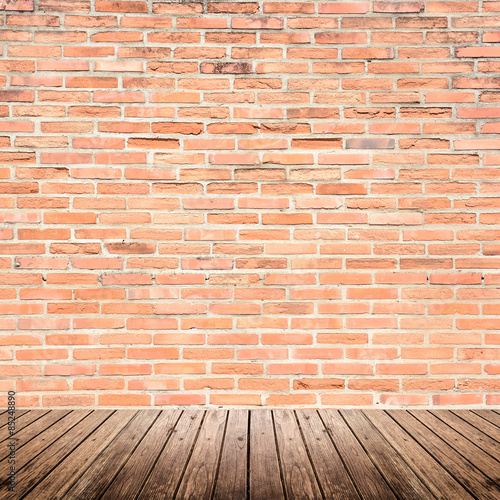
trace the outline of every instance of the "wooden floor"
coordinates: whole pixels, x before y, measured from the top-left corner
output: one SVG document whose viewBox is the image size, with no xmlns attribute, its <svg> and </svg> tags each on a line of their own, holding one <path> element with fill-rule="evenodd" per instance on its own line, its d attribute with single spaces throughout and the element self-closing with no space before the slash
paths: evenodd
<svg viewBox="0 0 500 500">
<path fill-rule="evenodd" d="M 16 417 L 17 447 L 16 456 L 17 482 L 16 492 L 8 492 L 8 436 L 6 412 L 0 415 L 1 465 L 0 499 L 101 499 L 112 500 L 195 499 L 254 500 L 339 499 L 453 499 L 500 499 L 500 412 L 486 410 L 433 411 L 287 410 L 185 410 L 44 410 L 28 411 L 18 410 Z"/>
</svg>

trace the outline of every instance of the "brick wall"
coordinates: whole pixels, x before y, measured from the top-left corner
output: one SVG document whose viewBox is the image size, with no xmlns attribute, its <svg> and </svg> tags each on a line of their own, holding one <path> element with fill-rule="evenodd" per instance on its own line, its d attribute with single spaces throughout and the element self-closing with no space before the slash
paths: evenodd
<svg viewBox="0 0 500 500">
<path fill-rule="evenodd" d="M 18 406 L 219 405 L 315 406 L 499 405 L 500 249 L 500 122 L 500 1 L 356 2 L 281 2 L 2 0 L 1 4 L 0 121 L 0 389 L 17 389 Z"/>
</svg>

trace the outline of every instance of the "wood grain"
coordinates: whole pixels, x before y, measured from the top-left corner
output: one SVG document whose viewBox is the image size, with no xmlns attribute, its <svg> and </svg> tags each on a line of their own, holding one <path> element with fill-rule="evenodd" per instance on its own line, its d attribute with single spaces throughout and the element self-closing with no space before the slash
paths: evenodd
<svg viewBox="0 0 500 500">
<path fill-rule="evenodd" d="M 24 425 L 19 431 L 19 444 L 16 456 L 17 482 L 16 492 L 8 492 L 7 448 L 0 456 L 0 498 L 11 500 L 213 500 L 424 500 L 434 498 L 441 500 L 497 500 L 500 496 L 500 429 L 495 423 L 499 414 L 491 410 L 390 410 L 247 410 L 243 409 L 219 410 L 68 410 L 27 410 L 22 417 Z"/>
<path fill-rule="evenodd" d="M 320 410 L 319 413 L 326 427 L 342 458 L 345 465 L 358 488 L 360 495 L 364 498 L 383 498 L 388 500 L 396 498 L 388 485 L 382 476 L 366 454 L 356 438 L 340 415 L 338 411 L 332 410 L 333 411 Z"/>
<path fill-rule="evenodd" d="M 123 498 L 135 498 L 154 466 L 156 461 L 172 434 L 174 428 L 181 414 L 181 410 L 164 410 L 153 424 L 137 448 L 132 452 L 130 457 L 124 466 L 113 480 L 103 495 L 101 500 L 113 500 Z"/>
<path fill-rule="evenodd" d="M 250 493 L 250 500 L 266 500 L 272 498 L 278 500 L 282 500 L 285 498 L 282 483 L 278 455 L 275 444 L 275 438 L 271 410 L 260 410 L 251 412 L 250 419 L 250 461 L 249 465 Z"/>
<path fill-rule="evenodd" d="M 213 500 L 225 500 L 229 498 L 233 500 L 246 500 L 247 496 L 247 462 L 248 432 L 249 410 L 229 410 L 227 425 L 219 468 L 215 491 Z"/>
<path fill-rule="evenodd" d="M 298 500 L 322 500 L 322 495 L 318 484 L 296 421 L 293 412 L 284 410 L 273 410 L 274 421 L 278 447 L 278 451 L 282 466 L 284 487 L 286 492 L 287 498 L 292 498 Z"/>
</svg>

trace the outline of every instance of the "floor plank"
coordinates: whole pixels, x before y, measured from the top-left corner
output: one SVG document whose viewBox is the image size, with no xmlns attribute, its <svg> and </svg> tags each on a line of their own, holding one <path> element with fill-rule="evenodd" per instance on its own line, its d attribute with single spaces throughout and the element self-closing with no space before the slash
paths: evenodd
<svg viewBox="0 0 500 500">
<path fill-rule="evenodd" d="M 453 477 L 463 485 L 468 491 L 479 499 L 490 500 L 497 500 L 500 496 L 500 489 L 487 477 L 483 474 L 442 439 L 431 432 L 418 420 L 409 413 L 404 411 L 388 411 L 389 415 L 403 427 L 409 430 L 412 437 L 418 441 L 420 445 L 451 473 Z"/>
<path fill-rule="evenodd" d="M 275 444 L 275 438 L 271 410 L 260 410 L 258 411 L 252 411 L 250 417 L 250 449 L 249 472 L 250 500 L 266 500 L 271 499 L 284 500 L 284 493 L 281 478 L 280 468 L 278 460 L 278 456 Z"/>
<path fill-rule="evenodd" d="M 17 486 L 15 493 L 8 491 L 8 449 L 4 434 L 5 449 L 0 452 L 0 498 L 10 500 L 205 500 L 424 500 L 433 498 L 444 500 L 499 500 L 500 493 L 500 414 L 492 410 L 288 410 L 181 410 L 137 409 L 103 410 L 38 410 L 26 410 L 18 420 L 16 464 Z"/>
<path fill-rule="evenodd" d="M 213 500 L 246 500 L 247 496 L 247 468 L 248 434 L 249 410 L 229 410 L 226 430 L 215 491 Z"/>
<path fill-rule="evenodd" d="M 31 461 L 40 462 L 39 455 L 44 456 L 42 453 L 52 449 L 51 446 L 67 432 L 89 415 L 91 411 L 75 412 L 71 412 L 64 410 L 55 410 L 47 415 L 42 419 L 35 422 L 35 426 L 31 426 L 22 431 L 20 437 L 20 444 L 16 453 L 16 469 L 20 471 L 27 463 L 32 467 Z M 0 477 L 4 478 L 7 473 L 8 467 L 7 453 L 0 462 Z M 26 473 L 22 470 L 22 474 Z M 61 414 L 66 414 L 61 417 Z"/>
<path fill-rule="evenodd" d="M 360 494 L 364 498 L 383 498 L 388 500 L 396 498 L 382 476 L 370 460 L 361 446 L 340 415 L 338 411 L 334 410 L 320 410 L 319 413 L 341 457 L 356 485 Z"/>
<path fill-rule="evenodd" d="M 327 431 L 316 410 L 298 410 L 296 413 L 308 451 L 310 456 L 315 470 L 321 483 L 324 494 L 327 498 L 333 498 L 341 500 L 354 500 L 360 498 L 353 483 L 350 478 L 348 473 L 343 464 L 341 459 L 330 438 Z"/>
<path fill-rule="evenodd" d="M 9 415 L 6 411 L 2 412 L 0 412 L 0 433 L 5 432 L 7 432 L 7 427 L 9 422 L 8 418 L 13 415 Z M 31 413 L 33 413 L 28 410 L 22 410 L 17 410 L 14 412 L 14 416 L 16 421 L 21 420 L 21 417 L 28 415 Z M 35 411 L 42 412 L 43 414 L 43 410 L 33 410 Z"/>
<path fill-rule="evenodd" d="M 475 414 L 479 415 L 479 416 L 488 421 L 497 427 L 500 428 L 500 416 L 499 414 L 492 411 L 486 410 L 473 410 Z"/>
<path fill-rule="evenodd" d="M 16 430 L 15 436 L 18 440 L 17 448 L 24 446 L 32 439 L 50 427 L 70 413 L 70 410 L 55 410 L 51 412 L 47 412 L 34 420 L 30 421 L 30 417 L 26 421 L 26 425 Z M 0 452 L 0 459 L 3 460 L 8 454 L 6 446 L 2 446 L 2 452 Z M 41 415 L 37 413 L 36 416 Z"/>
<path fill-rule="evenodd" d="M 16 466 L 18 467 L 16 492 L 7 492 L 5 482 L 0 488 L 0 498 L 10 500 L 19 498 L 26 494 L 40 482 L 59 464 L 89 435 L 100 425 L 113 414 L 113 410 L 98 410 L 82 417 L 78 412 L 72 412 L 68 416 L 70 428 L 50 428 L 48 432 L 58 431 L 56 435 L 49 438 L 53 440 L 51 445 L 43 448 L 44 443 L 38 443 L 38 439 L 31 440 L 30 444 L 44 450 L 37 455 L 35 451 L 30 453 L 26 450 L 16 458 Z M 43 432 L 41 438 L 45 437 Z"/>
<path fill-rule="evenodd" d="M 137 415 L 137 410 L 123 410 L 113 414 L 103 423 L 99 426 L 88 436 L 33 489 L 25 498 L 27 500 L 59 500 L 65 498 L 65 494 L 74 482 L 94 461 L 99 455 L 125 426 L 133 418 Z"/>
<path fill-rule="evenodd" d="M 459 418 L 449 412 L 443 411 L 438 413 L 430 412 L 434 419 L 438 420 L 439 424 L 435 423 L 427 415 L 423 415 L 424 419 L 418 414 L 424 412 L 411 412 L 418 419 L 430 428 L 436 432 L 436 429 L 443 429 L 443 433 L 437 432 L 442 439 L 450 435 L 450 439 L 446 439 L 446 441 L 490 478 L 500 483 L 500 465 L 499 461 L 500 457 L 500 446 L 493 440 Z M 487 472 L 490 468 L 494 474 L 491 475 Z M 490 453 L 488 454 L 484 449 L 489 449 Z M 451 433 L 445 431 L 451 428 Z"/>
<path fill-rule="evenodd" d="M 171 436 L 166 445 L 163 449 L 137 500 L 169 500 L 173 499 L 178 485 L 181 479 L 185 465 L 190 455 L 192 447 L 198 436 L 198 431 L 205 415 L 204 411 L 185 411 L 180 418 Z"/>
<path fill-rule="evenodd" d="M 173 430 L 181 414 L 181 410 L 163 410 L 158 418 L 153 424 L 137 448 L 133 451 L 131 456 L 124 466 L 113 480 L 103 495 L 101 500 L 132 499 L 136 497 L 163 449 L 171 436 Z"/>
<path fill-rule="evenodd" d="M 288 499 L 305 500 L 322 499 L 322 494 L 316 479 L 314 471 L 308 457 L 306 448 L 301 436 L 300 431 L 295 418 L 293 412 L 285 410 L 273 410 L 274 422 L 279 455 L 282 469 L 284 488 Z"/>
<path fill-rule="evenodd" d="M 472 412 L 468 410 L 454 410 L 450 412 L 457 417 L 458 417 L 472 426 L 480 432 L 488 436 L 492 440 L 500 444 L 500 429 L 493 424 Z"/>
<path fill-rule="evenodd" d="M 403 430 L 399 425 L 394 425 L 394 421 L 384 411 L 374 410 L 367 410 L 363 412 L 379 431 L 390 443 L 397 452 L 413 470 L 437 499 L 444 500 L 456 499 L 465 500 L 471 500 L 474 498 L 416 441 L 411 436 L 408 429 Z"/>
<path fill-rule="evenodd" d="M 356 410 L 342 410 L 341 414 L 344 418 L 352 431 L 364 448 L 369 456 L 395 493 L 398 498 L 409 500 L 425 500 L 433 497 L 429 490 L 413 471 L 385 439 L 366 418 L 363 414 Z"/>
<path fill-rule="evenodd" d="M 95 460 L 85 472 L 65 495 L 64 498 L 68 500 L 72 499 L 76 500 L 84 498 L 87 500 L 99 499 L 113 479 L 116 474 L 129 457 L 130 452 L 134 450 L 137 445 L 142 439 L 153 423 L 159 417 L 160 410 L 146 410 L 139 412 L 138 416 L 132 419 L 116 438 L 114 438 L 111 442 Z"/>
<path fill-rule="evenodd" d="M 205 498 L 209 499 L 214 489 L 217 472 L 217 467 L 223 441 L 228 412 L 224 411 L 208 410 L 204 421 L 201 427 L 199 435 L 181 481 L 178 491 L 176 495 L 176 500 L 189 499 L 201 499 Z"/>
<path fill-rule="evenodd" d="M 16 416 L 15 423 L 15 432 L 18 433 L 25 428 L 37 420 L 50 412 L 49 410 L 32 410 L 34 411 L 29 411 L 22 415 L 22 419 Z M 5 426 L 0 429 L 0 442 L 10 438 L 10 432 L 7 426 Z"/>
</svg>

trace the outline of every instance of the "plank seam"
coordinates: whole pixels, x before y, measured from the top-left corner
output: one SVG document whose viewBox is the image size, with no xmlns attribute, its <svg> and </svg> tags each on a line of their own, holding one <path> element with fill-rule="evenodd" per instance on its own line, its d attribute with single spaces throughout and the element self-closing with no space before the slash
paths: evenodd
<svg viewBox="0 0 500 500">
<path fill-rule="evenodd" d="M 273 432 L 275 441 L 275 445 L 277 456 L 280 473 L 280 477 L 282 488 L 283 493 L 285 500 L 294 500 L 288 498 L 287 490 L 285 486 L 284 476 L 279 449 L 277 435 L 275 420 L 274 415 L 274 410 L 271 410 L 271 417 L 273 425 Z"/>
<path fill-rule="evenodd" d="M 330 431 L 322 417 L 320 411 L 316 410 L 317 413 L 327 432 L 327 434 L 339 457 L 345 470 L 359 497 L 361 499 L 363 498 L 356 482 L 350 472 L 348 467 L 347 467 L 343 457 L 335 443 Z"/>
<path fill-rule="evenodd" d="M 182 480 L 191 458 L 204 422 L 207 414 L 207 410 L 203 411 L 203 415 L 198 427 L 195 438 L 192 445 L 188 456 L 181 473 L 179 476 L 179 479 L 173 495 L 173 499 L 175 499 L 179 490 Z"/>
<path fill-rule="evenodd" d="M 310 463 L 318 485 L 321 494 L 323 499 L 326 500 L 326 497 L 317 472 L 314 466 L 310 452 L 305 439 L 304 436 L 297 414 L 295 410 L 292 410 L 292 414 L 293 414 L 297 423 L 299 431 Z"/>
<path fill-rule="evenodd" d="M 396 498 L 400 498 L 397 493 L 388 481 L 382 471 L 372 458 L 370 454 L 356 434 L 344 416 L 341 410 L 339 410 L 339 414 L 342 419 L 360 445 L 363 450 L 368 458 L 380 475 L 389 488 L 393 493 Z"/>
<path fill-rule="evenodd" d="M 133 500 L 138 499 L 142 491 L 157 463 L 164 449 L 167 445 L 181 417 L 184 413 L 184 410 L 182 410 L 178 417 L 171 429 L 169 434 L 163 445 L 150 469 L 146 475 L 143 481 Z"/>
<path fill-rule="evenodd" d="M 111 479 L 101 494 L 99 498 L 102 498 L 110 487 L 118 475 L 128 462 L 135 451 L 140 444 L 148 433 L 154 424 L 159 418 L 162 412 L 161 410 L 156 418 L 155 418 L 139 441 L 137 443 L 130 452 L 127 458 L 122 465 L 116 472 Z"/>
<path fill-rule="evenodd" d="M 414 439 L 416 443 L 424 449 L 426 453 L 432 457 L 450 476 L 456 482 L 472 496 L 473 498 L 478 499 L 478 496 L 474 494 L 473 490 L 461 481 L 450 471 L 448 467 L 444 464 L 419 441 L 408 433 L 406 434 L 410 435 Z M 386 412 L 392 419 L 394 421 L 404 430 L 405 430 L 403 426 L 388 413 Z M 419 420 L 412 416 L 416 421 L 421 423 Z M 410 415 L 412 415 L 405 410 L 402 410 Z M 446 444 L 443 440 L 443 444 Z M 470 465 L 475 468 L 472 464 Z M 431 432 L 435 434 L 432 430 Z"/>
<path fill-rule="evenodd" d="M 47 472 L 43 478 L 35 484 L 27 491 L 19 498 L 24 498 L 40 484 L 47 477 L 60 465 L 84 442 L 106 422 L 116 411 L 116 410 L 109 415 L 93 429 L 75 446 L 52 468 Z M 72 429 L 90 415 L 95 412 L 91 412 L 85 417 L 76 423 L 49 446 L 40 452 L 37 457 L 65 435 Z M 25 464 L 23 468 L 33 461 L 33 459 Z"/>
<path fill-rule="evenodd" d="M 210 496 L 210 499 L 213 500 L 216 490 L 221 461 L 225 442 L 226 433 L 230 410 L 226 411 L 224 427 L 219 453 L 216 470 L 215 472 L 214 479 Z"/>
</svg>

